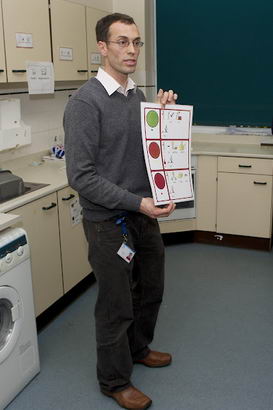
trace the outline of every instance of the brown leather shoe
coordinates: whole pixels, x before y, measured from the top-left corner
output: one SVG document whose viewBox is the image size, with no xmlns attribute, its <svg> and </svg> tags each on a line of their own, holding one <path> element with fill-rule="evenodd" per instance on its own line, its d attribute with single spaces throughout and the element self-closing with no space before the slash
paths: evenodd
<svg viewBox="0 0 273 410">
<path fill-rule="evenodd" d="M 142 410 L 146 409 L 151 405 L 152 401 L 152 400 L 140 391 L 134 387 L 132 386 L 131 386 L 119 392 L 112 392 L 102 391 L 102 393 L 116 400 L 118 404 L 122 407 L 126 409 L 133 410 Z"/>
<path fill-rule="evenodd" d="M 154 367 L 152 368 L 158 367 L 162 367 L 166 366 L 170 364 L 172 360 L 172 356 L 168 353 L 164 353 L 150 350 L 148 354 L 144 359 L 136 360 L 135 359 L 134 363 L 139 363 L 144 365 L 148 367 Z"/>
</svg>

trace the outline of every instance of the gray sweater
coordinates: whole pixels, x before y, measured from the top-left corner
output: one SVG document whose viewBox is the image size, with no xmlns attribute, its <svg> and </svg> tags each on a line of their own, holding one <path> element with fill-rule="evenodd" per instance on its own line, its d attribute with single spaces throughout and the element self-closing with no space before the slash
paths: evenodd
<svg viewBox="0 0 273 410">
<path fill-rule="evenodd" d="M 138 211 L 142 197 L 151 197 L 151 191 L 145 165 L 141 137 L 140 102 L 145 100 L 144 94 L 139 90 L 130 90 L 127 97 L 117 92 L 109 96 L 104 87 L 96 78 L 92 78 L 73 94 L 66 107 L 64 117 L 65 143 L 65 151 L 68 181 L 71 187 L 79 193 L 80 200 L 85 218 L 92 221 L 102 221 L 126 211 Z"/>
</svg>

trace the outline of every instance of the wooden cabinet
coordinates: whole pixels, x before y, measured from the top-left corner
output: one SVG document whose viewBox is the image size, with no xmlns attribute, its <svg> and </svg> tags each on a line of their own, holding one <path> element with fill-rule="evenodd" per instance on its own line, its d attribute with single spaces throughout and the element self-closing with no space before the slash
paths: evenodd
<svg viewBox="0 0 273 410">
<path fill-rule="evenodd" d="M 0 83 L 5 82 L 7 81 L 6 72 L 6 68 L 5 53 L 4 44 L 3 25 L 3 20 L 1 3 L 0 1 Z"/>
<path fill-rule="evenodd" d="M 271 175 L 273 174 L 273 161 L 269 159 L 252 158 L 242 157 L 223 157 L 219 156 L 218 159 L 218 172 L 224 172 L 246 174 Z"/>
<path fill-rule="evenodd" d="M 197 215 L 196 220 L 196 230 L 201 231 L 215 232 L 218 234 L 224 234 L 248 236 L 259 238 L 270 238 L 272 233 L 272 191 L 273 161 L 268 159 L 237 157 L 223 157 L 200 155 L 198 157 L 197 178 L 196 211 Z"/>
<path fill-rule="evenodd" d="M 29 238 L 31 253 L 32 275 L 35 309 L 36 317 L 45 310 L 63 295 L 63 286 L 61 262 L 61 254 L 59 236 L 57 197 L 56 192 L 34 201 L 16 209 L 10 212 L 22 216 L 23 220 L 20 224 L 26 231 Z"/>
<path fill-rule="evenodd" d="M 95 29 L 97 21 L 103 17 L 108 13 L 104 11 L 96 9 L 90 7 L 86 7 L 86 17 L 87 39 L 87 47 L 88 65 L 89 77 L 92 77 L 96 75 L 99 67 L 101 65 L 100 62 L 94 63 L 96 57 L 101 58 L 97 47 L 97 43 Z"/>
<path fill-rule="evenodd" d="M 6 52 L 7 74 L 8 82 L 19 82 L 26 81 L 26 61 L 51 61 L 50 35 L 49 20 L 49 15 L 48 0 L 2 0 L 4 29 L 4 35 Z M 20 36 L 20 41 L 17 37 Z"/>
<path fill-rule="evenodd" d="M 55 77 L 55 81 L 78 80 L 87 80 L 88 76 L 87 59 L 86 32 L 85 10 L 85 6 L 67 1 L 68 0 L 51 0 L 51 18 L 52 40 L 52 47 Z"/>
<path fill-rule="evenodd" d="M 217 156 L 211 156 L 199 155 L 198 159 L 196 185 L 196 226 L 197 230 L 206 231 L 215 231 L 216 227 L 216 211 L 217 189 Z"/>
<path fill-rule="evenodd" d="M 26 65 L 27 61 L 52 61 L 53 57 L 55 78 L 56 81 L 82 81 L 96 75 L 100 62 L 100 54 L 97 48 L 95 30 L 96 22 L 108 12 L 65 0 L 20 0 L 0 0 L 0 38 L 0 82 L 27 82 Z"/>
<path fill-rule="evenodd" d="M 222 233 L 242 235 L 265 238 L 270 238 L 272 231 L 272 186 L 273 164 L 272 160 L 252 158 L 240 158 L 218 157 L 218 182 L 217 205 L 217 232 Z"/>
<path fill-rule="evenodd" d="M 82 223 L 77 220 L 78 214 L 78 195 L 72 188 L 68 187 L 58 191 L 59 217 L 59 222 L 62 262 L 63 274 L 64 292 L 68 291 L 92 271 L 88 259 L 88 245 L 84 233 Z"/>
<path fill-rule="evenodd" d="M 36 316 L 38 316 L 91 272 L 91 268 L 88 261 L 88 245 L 84 234 L 82 222 L 76 216 L 80 214 L 75 209 L 78 203 L 78 196 L 76 192 L 69 187 L 63 189 L 10 211 L 10 213 L 22 216 L 22 221 L 19 225 L 25 229 L 28 235 L 30 244 L 34 298 Z"/>
</svg>

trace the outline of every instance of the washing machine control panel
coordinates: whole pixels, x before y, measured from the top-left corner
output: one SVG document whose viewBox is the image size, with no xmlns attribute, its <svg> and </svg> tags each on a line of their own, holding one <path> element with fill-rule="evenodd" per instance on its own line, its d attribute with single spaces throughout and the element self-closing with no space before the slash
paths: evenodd
<svg viewBox="0 0 273 410">
<path fill-rule="evenodd" d="M 21 228 L 8 228 L 0 233 L 0 276 L 4 273 L 11 269 L 22 262 L 29 257 L 29 246 L 26 232 Z"/>
</svg>

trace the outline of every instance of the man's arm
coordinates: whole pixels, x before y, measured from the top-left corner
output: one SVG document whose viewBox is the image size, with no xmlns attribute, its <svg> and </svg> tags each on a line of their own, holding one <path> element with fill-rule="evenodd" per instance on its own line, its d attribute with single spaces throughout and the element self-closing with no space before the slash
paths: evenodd
<svg viewBox="0 0 273 410">
<path fill-rule="evenodd" d="M 154 205 L 154 200 L 151 198 L 146 197 L 148 198 L 143 198 L 141 202 L 139 212 L 140 212 L 152 218 L 166 217 L 170 215 L 174 210 L 175 209 L 175 205 L 172 201 L 167 205 L 162 206 L 164 207 L 158 207 Z"/>
</svg>

